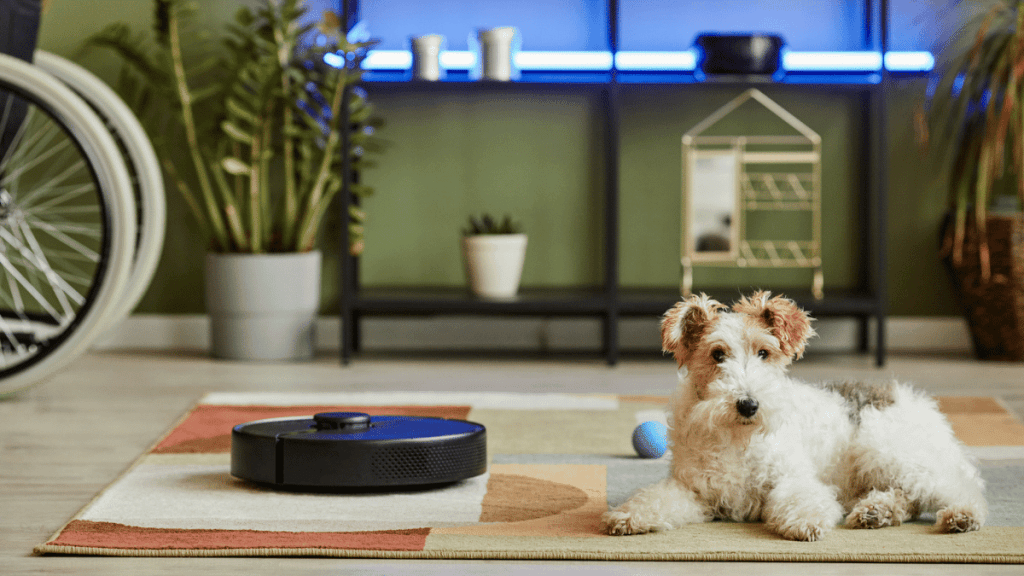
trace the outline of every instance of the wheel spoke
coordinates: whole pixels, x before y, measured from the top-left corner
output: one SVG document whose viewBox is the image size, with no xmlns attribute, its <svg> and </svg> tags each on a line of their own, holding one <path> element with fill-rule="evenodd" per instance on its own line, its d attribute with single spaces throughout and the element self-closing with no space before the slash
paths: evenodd
<svg viewBox="0 0 1024 576">
<path fill-rule="evenodd" d="M 29 161 L 19 165 L 18 168 L 7 173 L 0 180 L 0 186 L 4 186 L 13 180 L 17 179 L 23 174 L 34 167 L 39 165 L 52 156 L 66 149 L 70 144 L 70 140 L 64 140 L 55 146 L 49 147 L 46 151 L 36 155 Z"/>
<path fill-rule="evenodd" d="M 49 208 L 44 211 L 40 210 L 35 207 L 29 210 L 24 210 L 25 214 L 36 216 L 43 214 L 48 215 L 96 215 L 100 214 L 100 210 L 98 206 L 68 206 L 70 207 Z"/>
<path fill-rule="evenodd" d="M 0 162 L 0 173 L 4 172 L 10 164 L 18 165 L 22 158 L 31 158 L 46 146 L 59 132 L 57 126 L 48 121 L 36 122 L 36 108 L 30 108 L 22 120 L 17 133 L 11 141 L 4 157 Z M 40 126 L 32 134 L 27 141 L 22 141 L 30 126 Z"/>
<path fill-rule="evenodd" d="M 0 265 L 7 270 L 10 274 L 25 291 L 34 298 L 39 305 L 54 319 L 58 321 L 59 324 L 63 325 L 65 320 L 24 276 L 13 265 L 5 255 L 0 254 Z"/>
<path fill-rule="evenodd" d="M 22 355 L 27 352 L 26 348 L 16 336 L 5 318 L 0 314 L 0 330 L 8 339 L 18 356 Z M 0 346 L 0 357 L 3 361 L 3 365 L 7 366 L 7 354 L 2 353 L 3 348 Z"/>
<path fill-rule="evenodd" d="M 55 226 L 36 217 L 32 217 L 26 216 L 25 219 L 33 226 L 47 233 L 58 240 L 62 242 L 70 248 L 77 251 L 88 259 L 93 262 L 99 262 L 100 258 L 99 254 L 66 234 Z"/>
<path fill-rule="evenodd" d="M 50 192 L 60 194 L 49 199 L 39 203 L 26 202 L 23 198 L 19 203 L 22 210 L 27 213 L 32 213 L 43 212 L 50 213 L 65 210 L 69 210 L 71 208 L 53 208 L 55 205 L 67 202 L 79 197 L 84 194 L 95 191 L 95 186 L 91 183 L 78 185 L 56 186 L 51 189 Z M 80 208 L 88 208 L 98 211 L 98 207 L 77 207 Z"/>
<path fill-rule="evenodd" d="M 58 260 L 64 263 L 66 267 L 70 267 L 69 261 L 95 263 L 94 260 L 76 251 L 66 250 L 62 250 L 54 248 L 50 248 L 46 251 L 51 260 Z M 82 270 L 77 268 L 74 270 L 78 273 L 85 274 Z"/>
<path fill-rule="evenodd" d="M 29 118 L 28 115 L 34 113 L 34 108 L 26 115 L 14 136 L 8 144 L 8 148 L 4 152 L 4 156 L 0 161 L 0 174 L 5 169 L 11 157 L 20 146 L 20 142 L 27 128 Z M 2 120 L 0 120 L 0 135 L 7 131 L 8 124 L 11 120 L 11 115 L 15 98 L 13 94 L 6 92 L 6 101 Z"/>
<path fill-rule="evenodd" d="M 8 285 L 13 303 L 13 309 L 18 313 L 20 317 L 24 317 L 24 303 L 19 286 L 18 285 L 8 271 L 4 267 L 3 273 Z M 2 251 L 0 254 L 6 255 L 6 251 Z"/>
<path fill-rule="evenodd" d="M 96 225 L 69 223 L 61 221 L 54 222 L 44 217 L 41 214 L 25 215 L 25 220 L 29 220 L 34 224 L 40 222 L 44 222 L 54 229 L 67 233 L 92 238 L 101 238 L 102 232 Z"/>
<path fill-rule="evenodd" d="M 19 203 L 30 206 L 35 197 L 44 192 L 51 190 L 55 187 L 55 183 L 64 181 L 72 175 L 78 173 L 81 169 L 85 167 L 85 160 L 78 160 L 70 165 L 69 167 L 49 180 L 39 185 L 33 187 L 33 190 L 23 197 L 19 199 Z"/>
<path fill-rule="evenodd" d="M 66 262 L 53 258 L 51 253 L 49 260 L 53 262 L 59 262 L 60 266 L 50 265 L 54 272 L 58 275 L 58 279 L 62 284 L 66 282 L 68 286 L 75 284 L 88 288 L 94 278 L 88 273 Z M 27 272 L 31 271 L 45 275 L 46 271 L 38 269 L 38 260 L 30 259 L 23 255 L 19 256 L 8 252 L 7 256 L 11 262 Z M 65 286 L 63 290 L 75 300 L 77 304 L 81 304 L 84 299 L 80 292 Z"/>
<path fill-rule="evenodd" d="M 53 269 L 46 256 L 28 225 L 22 220 L 19 225 L 28 244 L 27 248 L 23 245 L 15 246 L 26 258 L 31 259 L 34 255 L 37 268 L 44 273 L 54 292 L 58 297 L 67 314 L 74 314 L 70 305 L 66 300 L 65 295 L 71 298 L 79 306 L 84 303 L 84 297 L 64 281 Z M 0 228 L 0 236 L 4 230 Z"/>
</svg>

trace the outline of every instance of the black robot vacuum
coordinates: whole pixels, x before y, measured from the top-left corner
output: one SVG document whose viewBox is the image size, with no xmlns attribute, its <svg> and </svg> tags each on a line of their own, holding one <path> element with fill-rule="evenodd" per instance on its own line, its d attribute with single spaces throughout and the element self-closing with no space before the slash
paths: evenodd
<svg viewBox="0 0 1024 576">
<path fill-rule="evenodd" d="M 245 480 L 287 489 L 373 489 L 411 487 L 452 483 L 482 474 L 487 470 L 486 431 L 483 425 L 462 420 L 403 416 L 374 416 L 353 412 L 328 412 L 306 417 L 274 418 L 236 425 L 231 432 L 231 475 Z"/>
</svg>

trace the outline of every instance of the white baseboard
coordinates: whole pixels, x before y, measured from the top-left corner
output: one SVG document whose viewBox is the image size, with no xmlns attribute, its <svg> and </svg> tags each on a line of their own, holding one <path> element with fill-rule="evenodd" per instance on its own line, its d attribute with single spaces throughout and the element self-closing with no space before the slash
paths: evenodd
<svg viewBox="0 0 1024 576">
<path fill-rule="evenodd" d="M 601 321 L 593 318 L 545 318 L 440 316 L 427 318 L 377 317 L 365 318 L 361 325 L 363 349 L 368 350 L 478 350 L 551 351 L 598 350 L 601 345 Z M 104 350 L 205 350 L 209 348 L 208 320 L 205 315 L 143 315 L 132 315 L 96 341 L 92 348 Z M 966 352 L 972 348 L 966 321 L 960 317 L 890 317 L 886 324 L 887 349 L 895 351 L 935 351 Z M 817 351 L 840 351 L 856 349 L 858 323 L 852 319 L 824 319 L 816 322 L 817 337 L 810 348 Z M 623 318 L 619 323 L 620 347 L 624 350 L 656 350 L 660 348 L 660 335 L 657 318 Z M 323 316 L 317 323 L 317 348 L 328 353 L 340 349 L 340 323 L 337 317 Z"/>
</svg>

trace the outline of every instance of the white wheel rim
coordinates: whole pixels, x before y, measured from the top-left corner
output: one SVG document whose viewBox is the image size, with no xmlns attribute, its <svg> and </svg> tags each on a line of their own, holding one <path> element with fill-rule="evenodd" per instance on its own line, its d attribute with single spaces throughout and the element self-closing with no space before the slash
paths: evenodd
<svg viewBox="0 0 1024 576">
<path fill-rule="evenodd" d="M 107 321 L 111 327 L 131 313 L 148 288 L 160 259 L 166 227 L 166 205 L 164 184 L 158 158 L 146 133 L 134 114 L 113 90 L 93 74 L 80 66 L 49 52 L 37 50 L 34 56 L 34 64 L 70 86 L 89 104 L 99 110 L 108 127 L 125 143 L 126 159 L 134 168 L 140 205 L 136 207 L 141 218 L 138 231 L 139 236 L 132 269 L 124 296 L 109 314 Z"/>
<path fill-rule="evenodd" d="M 18 59 L 0 54 L 0 79 L 42 102 L 55 116 L 55 120 L 76 139 L 89 163 L 107 210 L 106 233 L 109 250 L 104 276 L 96 280 L 99 284 L 89 307 L 75 316 L 73 329 L 54 348 L 14 369 L 0 381 L 0 395 L 6 395 L 45 379 L 87 348 L 104 325 L 106 315 L 122 295 L 131 269 L 136 231 L 134 202 L 128 191 L 131 186 L 129 175 L 115 143 L 98 117 L 85 102 L 59 81 L 35 67 Z M 30 251 L 22 250 L 32 242 L 27 236 L 13 240 L 11 232 L 4 239 L 4 249 L 23 258 L 29 258 Z M 52 222 L 50 232 L 70 238 L 81 230 L 62 229 Z M 45 215 L 57 205 L 51 204 L 40 209 L 35 216 L 47 226 Z M 88 254 L 67 240 L 62 239 L 72 252 L 88 258 Z M 50 306 L 53 310 L 46 310 L 55 318 L 65 318 L 67 313 Z M 35 151 L 41 156 L 46 154 L 45 146 Z M 8 339 L 15 328 L 8 323 Z M 26 292 L 30 282 L 20 285 Z M 14 290 L 7 297 L 14 299 Z M 58 170 L 71 170 L 60 166 Z"/>
</svg>

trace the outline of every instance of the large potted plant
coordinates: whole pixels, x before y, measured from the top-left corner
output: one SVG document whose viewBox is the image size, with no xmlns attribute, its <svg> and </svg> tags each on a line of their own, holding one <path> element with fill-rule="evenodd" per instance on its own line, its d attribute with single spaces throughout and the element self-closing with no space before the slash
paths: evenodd
<svg viewBox="0 0 1024 576">
<path fill-rule="evenodd" d="M 206 261 L 206 302 L 211 321 L 211 353 L 224 358 L 266 360 L 309 358 L 312 353 L 314 323 L 319 307 L 321 253 L 316 249 L 318 232 L 334 196 L 343 188 L 343 156 L 348 155 L 352 174 L 369 164 L 364 153 L 380 150 L 372 132 L 379 123 L 361 91 L 350 87 L 360 80 L 360 63 L 370 43 L 348 43 L 336 15 L 327 11 L 316 25 L 300 0 L 263 0 L 255 7 L 242 7 L 219 40 L 198 29 L 197 3 L 180 0 L 156 0 L 155 34 L 136 33 L 124 24 L 113 24 L 89 39 L 87 46 L 113 49 L 123 60 L 121 89 L 149 129 L 167 175 L 211 241 Z M 361 252 L 363 212 L 353 207 L 349 216 L 350 251 Z M 373 191 L 353 178 L 349 188 L 357 197 Z M 344 123 L 344 106 L 348 106 L 349 123 Z"/>
<path fill-rule="evenodd" d="M 942 229 L 941 254 L 968 320 L 976 354 L 979 358 L 1024 361 L 1024 215 L 1020 212 L 1024 198 L 1024 12 L 1024 1 L 998 2 L 985 14 L 975 35 L 964 49 L 955 50 L 938 64 L 919 123 L 921 137 L 941 169 L 948 170 L 949 215 Z"/>
</svg>

